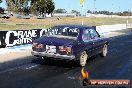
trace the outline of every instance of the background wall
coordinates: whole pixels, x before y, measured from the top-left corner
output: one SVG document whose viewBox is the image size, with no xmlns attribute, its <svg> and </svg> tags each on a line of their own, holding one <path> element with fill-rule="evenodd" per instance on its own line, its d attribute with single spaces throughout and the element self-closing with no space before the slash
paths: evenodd
<svg viewBox="0 0 132 88">
<path fill-rule="evenodd" d="M 27 44 L 31 44 L 33 40 L 40 37 L 48 31 L 44 28 L 45 29 L 39 29 L 25 30 L 21 30 L 5 31 L 0 31 L 0 48 L 9 47 L 14 46 Z M 128 28 L 132 28 L 132 25 L 130 24 L 116 24 L 114 25 L 106 25 L 96 26 L 96 30 L 98 31 L 100 35 L 104 35 L 109 32 L 114 31 L 120 30 L 124 30 Z"/>
</svg>

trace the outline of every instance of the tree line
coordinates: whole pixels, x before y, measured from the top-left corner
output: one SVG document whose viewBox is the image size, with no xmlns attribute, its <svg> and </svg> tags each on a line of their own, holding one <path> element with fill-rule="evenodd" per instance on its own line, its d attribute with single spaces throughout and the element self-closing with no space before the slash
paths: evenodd
<svg viewBox="0 0 132 88">
<path fill-rule="evenodd" d="M 56 13 L 66 13 L 68 12 L 64 9 L 57 9 L 52 12 Z M 73 10 L 69 13 L 75 13 L 77 17 L 78 16 L 81 16 L 81 13 L 80 12 L 76 10 Z"/>
<path fill-rule="evenodd" d="M 68 12 L 64 9 L 58 9 L 54 10 L 55 8 L 55 2 L 54 4 L 53 0 L 5 0 L 7 5 L 7 11 L 12 12 L 13 12 L 25 15 L 29 15 L 31 12 L 31 14 L 40 15 L 44 16 L 46 12 L 47 13 L 49 14 L 52 13 L 66 13 Z M 88 10 L 87 13 L 98 14 L 112 15 L 127 16 L 132 16 L 132 12 L 130 11 L 116 12 L 104 11 L 106 10 L 102 11 L 92 11 Z M 81 14 L 80 12 L 76 10 L 72 10 L 71 13 L 74 13 L 78 16 L 82 15 Z M 4 11 L 5 9 L 1 7 L 0 8 L 0 13 L 4 13 Z M 2 3 L 2 0 L 0 0 L 0 3 Z"/>
<path fill-rule="evenodd" d="M 130 11 L 116 12 L 104 11 L 106 10 L 102 11 L 92 11 L 88 10 L 87 13 L 96 14 L 102 14 L 109 15 L 113 15 L 126 16 L 132 16 L 132 12 Z M 64 9 L 58 9 L 53 11 L 55 12 L 53 13 L 66 13 L 68 12 Z M 81 13 L 80 12 L 76 10 L 72 10 L 71 13 L 75 13 L 77 16 L 81 16 Z"/>
<path fill-rule="evenodd" d="M 12 12 L 18 13 L 21 14 L 29 15 L 29 13 L 31 13 L 37 15 L 42 15 L 46 13 L 50 14 L 51 13 L 52 13 L 55 8 L 55 3 L 51 0 L 6 0 L 7 7 L 7 11 Z"/>
<path fill-rule="evenodd" d="M 4 12 L 4 8 L 0 7 L 0 14 L 3 14 Z M 0 0 L 0 3 L 2 3 L 2 0 Z"/>
<path fill-rule="evenodd" d="M 113 12 L 107 11 L 103 10 L 105 11 L 92 11 L 88 10 L 87 13 L 96 14 L 102 14 L 109 15 L 113 15 L 126 16 L 132 16 L 132 12 L 130 11 L 117 12 Z"/>
</svg>

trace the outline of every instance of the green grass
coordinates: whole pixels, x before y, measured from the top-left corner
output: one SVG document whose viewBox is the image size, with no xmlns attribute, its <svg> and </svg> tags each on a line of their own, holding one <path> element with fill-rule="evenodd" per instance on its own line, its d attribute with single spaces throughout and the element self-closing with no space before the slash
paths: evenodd
<svg viewBox="0 0 132 88">
<path fill-rule="evenodd" d="M 0 18 L 0 30 L 20 30 L 29 29 L 33 29 L 38 28 L 36 29 L 42 28 L 46 28 L 54 25 L 65 24 L 81 24 L 82 20 L 84 21 L 84 25 L 89 25 L 93 26 L 104 25 L 121 24 L 126 24 L 126 22 L 128 19 L 126 18 L 96 18 L 92 17 L 94 18 L 80 17 L 61 17 L 60 21 L 59 19 L 58 21 L 57 18 L 53 17 L 54 18 L 38 19 L 34 18 L 28 19 L 18 19 L 14 17 L 13 17 L 9 19 L 4 19 Z M 132 21 L 132 19 L 130 19 L 128 20 Z"/>
</svg>

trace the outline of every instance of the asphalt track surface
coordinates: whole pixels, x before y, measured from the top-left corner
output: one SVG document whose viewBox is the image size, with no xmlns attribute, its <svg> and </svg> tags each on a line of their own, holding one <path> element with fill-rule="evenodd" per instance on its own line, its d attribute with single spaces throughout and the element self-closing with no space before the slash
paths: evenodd
<svg viewBox="0 0 132 88">
<path fill-rule="evenodd" d="M 21 59 L 14 61 L 4 63 L 0 63 L 0 88 L 83 88 L 83 87 L 81 84 L 81 81 L 77 79 L 81 74 L 81 67 L 78 67 L 74 62 L 70 62 L 59 60 L 52 60 L 52 58 L 50 59 L 46 62 L 38 58 L 31 56 L 29 57 L 25 57 L 25 58 L 21 60 Z M 132 80 L 132 34 L 130 35 L 119 36 L 111 38 L 110 39 L 110 45 L 108 51 L 108 56 L 104 58 L 103 58 L 98 55 L 93 57 L 89 59 L 85 68 L 85 70 L 89 72 L 89 79 L 128 79 Z M 100 87 L 94 86 L 93 87 L 87 86 L 88 87 L 84 87 L 85 88 L 132 88 L 132 86 L 123 87 L 116 87 L 118 86 L 110 87 L 104 86 Z M 119 32 L 123 32 L 125 31 L 121 31 Z"/>
</svg>

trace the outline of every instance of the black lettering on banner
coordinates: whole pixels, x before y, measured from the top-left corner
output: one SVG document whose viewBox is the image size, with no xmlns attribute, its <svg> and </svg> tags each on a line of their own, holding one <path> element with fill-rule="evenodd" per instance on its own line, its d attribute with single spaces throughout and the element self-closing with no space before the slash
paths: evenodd
<svg viewBox="0 0 132 88">
<path fill-rule="evenodd" d="M 46 34 L 50 29 L 42 29 L 40 32 L 40 37 Z"/>
<path fill-rule="evenodd" d="M 36 30 L 23 30 L 19 31 L 9 31 L 6 33 L 6 37 L 5 42 L 7 46 L 11 46 L 24 44 L 28 44 L 32 42 L 33 38 L 36 38 L 37 36 L 36 32 L 38 31 Z"/>
<path fill-rule="evenodd" d="M 54 34 L 58 34 L 60 30 L 57 28 L 53 30 L 49 30 L 51 29 L 53 28 L 51 28 L 49 29 L 39 29 L 25 30 L 20 30 L 6 31 L 0 31 L 0 49 L 3 45 L 4 47 L 8 46 L 7 47 L 19 45 L 28 44 L 32 43 L 34 39 L 36 39 L 44 35 L 48 32 L 51 31 L 50 33 L 52 34 L 50 35 Z M 77 33 L 78 31 L 78 29 L 76 28 L 72 28 L 74 29 L 67 27 L 66 27 L 61 30 L 64 32 Z"/>
<path fill-rule="evenodd" d="M 0 31 L 0 48 L 2 48 L 6 47 L 5 38 L 5 34 L 6 36 L 7 31 Z"/>
</svg>

